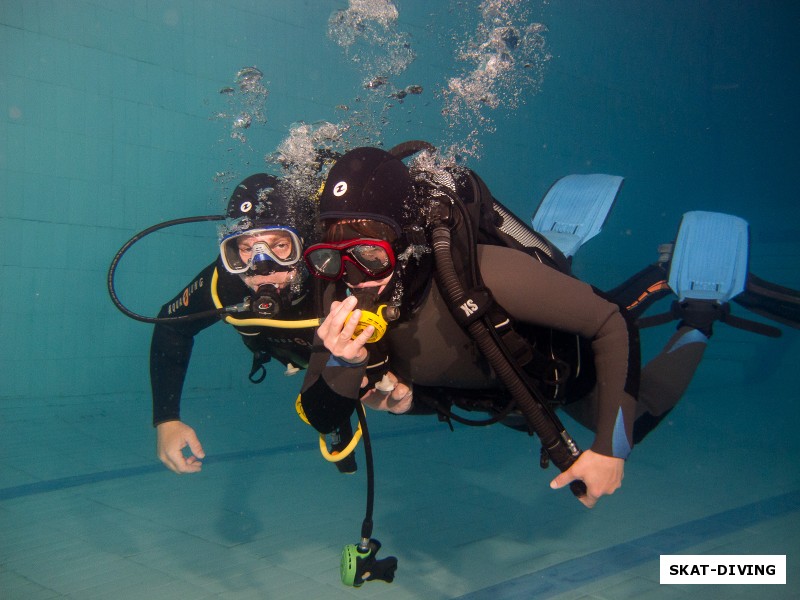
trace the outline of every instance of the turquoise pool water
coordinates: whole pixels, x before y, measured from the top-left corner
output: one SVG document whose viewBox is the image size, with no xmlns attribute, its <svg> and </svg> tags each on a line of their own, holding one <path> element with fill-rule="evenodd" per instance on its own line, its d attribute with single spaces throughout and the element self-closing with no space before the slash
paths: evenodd
<svg viewBox="0 0 800 600">
<path fill-rule="evenodd" d="M 789 328 L 775 341 L 718 324 L 702 367 L 681 404 L 629 459 L 624 488 L 590 512 L 547 485 L 552 474 L 539 471 L 536 443 L 504 427 L 450 430 L 435 420 L 371 414 L 377 473 L 375 534 L 401 562 L 396 581 L 343 588 L 337 568 L 342 545 L 357 541 L 364 503 L 364 472 L 344 478 L 320 458 L 314 437 L 293 411 L 300 378 L 287 378 L 273 364 L 268 382 L 257 387 L 245 380 L 251 360 L 238 339 L 222 325 L 206 330 L 197 339 L 183 400 L 183 418 L 198 430 L 209 458 L 201 475 L 177 477 L 158 464 L 150 418 L 148 359 L 151 326 L 125 319 L 108 300 L 105 271 L 116 250 L 136 232 L 165 219 L 222 212 L 232 182 L 251 172 L 278 168 L 264 157 L 302 150 L 302 143 L 335 128 L 336 144 L 395 143 L 415 138 L 450 147 L 486 180 L 493 193 L 526 221 L 554 180 L 571 173 L 604 172 L 627 178 L 602 234 L 582 248 L 574 266 L 583 279 L 606 289 L 657 257 L 656 245 L 673 238 L 682 213 L 692 209 L 735 213 L 751 223 L 750 270 L 771 281 L 800 288 L 800 224 L 797 217 L 799 10 L 795 3 L 742 1 L 456 2 L 295 0 L 172 1 L 4 0 L 0 5 L 0 225 L 2 284 L 0 323 L 0 598 L 20 598 L 400 598 L 796 598 L 800 536 L 798 454 L 797 332 Z M 215 256 L 214 224 L 194 224 L 154 235 L 127 256 L 118 276 L 118 292 L 134 311 L 152 315 Z M 786 586 L 659 585 L 660 554 L 786 554 Z M 517 27 L 514 68 L 499 66 L 491 32 L 510 24 Z M 643 334 L 644 359 L 656 353 L 672 331 L 668 325 Z M 578 440 L 587 446 L 591 435 L 570 423 Z"/>
</svg>

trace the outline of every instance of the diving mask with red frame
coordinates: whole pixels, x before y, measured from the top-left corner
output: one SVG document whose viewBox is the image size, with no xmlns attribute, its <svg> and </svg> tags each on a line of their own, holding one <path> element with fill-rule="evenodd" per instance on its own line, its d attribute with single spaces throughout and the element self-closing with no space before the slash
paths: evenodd
<svg viewBox="0 0 800 600">
<path fill-rule="evenodd" d="M 339 280 L 345 273 L 345 264 L 350 263 L 369 279 L 380 280 L 391 274 L 394 269 L 396 261 L 395 255 L 390 243 L 380 239 L 361 238 L 332 243 L 325 242 L 312 245 L 304 252 L 304 259 L 309 270 L 314 276 L 331 281 Z"/>
</svg>

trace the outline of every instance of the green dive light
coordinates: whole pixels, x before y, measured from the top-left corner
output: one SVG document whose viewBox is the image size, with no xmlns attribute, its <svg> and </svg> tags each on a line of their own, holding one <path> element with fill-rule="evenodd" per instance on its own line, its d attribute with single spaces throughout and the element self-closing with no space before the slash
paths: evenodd
<svg viewBox="0 0 800 600">
<path fill-rule="evenodd" d="M 393 581 L 397 565 L 397 559 L 391 556 L 377 561 L 376 556 L 381 547 L 380 541 L 374 539 L 362 540 L 361 544 L 350 544 L 345 546 L 342 553 L 340 569 L 342 584 L 352 587 L 360 587 L 365 581 L 380 580 L 390 583 Z"/>
</svg>

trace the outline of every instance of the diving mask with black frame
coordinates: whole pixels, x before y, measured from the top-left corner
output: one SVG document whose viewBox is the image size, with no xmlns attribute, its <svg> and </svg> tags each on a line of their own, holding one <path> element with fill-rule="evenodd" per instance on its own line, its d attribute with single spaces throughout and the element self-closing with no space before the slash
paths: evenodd
<svg viewBox="0 0 800 600">
<path fill-rule="evenodd" d="M 233 274 L 253 274 L 266 275 L 279 271 L 288 271 L 297 267 L 303 255 L 303 245 L 298 233 L 294 228 L 284 226 L 255 228 L 232 232 L 222 237 L 220 243 L 220 254 L 223 265 L 227 271 Z"/>
<path fill-rule="evenodd" d="M 304 252 L 304 258 L 310 272 L 316 277 L 331 281 L 341 279 L 345 274 L 347 264 L 352 265 L 364 276 L 369 279 L 378 280 L 383 279 L 391 274 L 395 267 L 396 261 L 395 253 L 390 243 L 380 239 L 361 238 L 332 243 L 325 242 L 312 245 Z"/>
</svg>

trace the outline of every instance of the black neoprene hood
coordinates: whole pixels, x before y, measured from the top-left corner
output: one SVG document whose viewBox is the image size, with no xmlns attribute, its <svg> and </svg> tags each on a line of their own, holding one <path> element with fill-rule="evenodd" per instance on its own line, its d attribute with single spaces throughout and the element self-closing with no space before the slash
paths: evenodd
<svg viewBox="0 0 800 600">
<path fill-rule="evenodd" d="M 386 223 L 401 237 L 405 226 L 419 219 L 411 204 L 414 194 L 414 188 L 408 169 L 402 161 L 383 150 L 377 148 L 364 147 L 355 149 L 340 157 L 329 172 L 320 200 L 319 218 L 323 220 L 368 219 Z"/>
<path fill-rule="evenodd" d="M 264 173 L 257 173 L 246 178 L 239 183 L 231 195 L 225 215 L 233 221 L 246 218 L 251 222 L 245 229 L 257 227 L 292 227 L 297 230 L 301 237 L 307 237 L 313 228 L 314 214 L 314 204 L 307 198 L 302 198 L 292 193 L 286 182 L 272 175 Z"/>
</svg>

